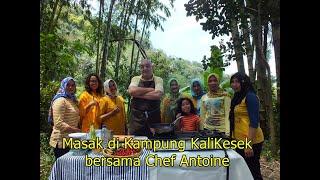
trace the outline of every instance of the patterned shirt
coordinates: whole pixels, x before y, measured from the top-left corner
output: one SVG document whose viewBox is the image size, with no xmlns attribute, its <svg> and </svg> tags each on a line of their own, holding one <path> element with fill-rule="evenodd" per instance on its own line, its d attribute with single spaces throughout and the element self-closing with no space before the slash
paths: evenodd
<svg viewBox="0 0 320 180">
<path fill-rule="evenodd" d="M 229 135 L 230 130 L 229 119 L 229 113 L 230 109 L 231 99 L 228 94 L 221 90 L 216 93 L 209 92 L 202 97 L 201 100 L 200 116 L 201 120 L 200 127 L 201 130 L 205 129 L 214 130 L 218 130 L 225 133 Z"/>
<path fill-rule="evenodd" d="M 52 133 L 51 135 L 49 144 L 53 147 L 56 147 L 58 143 L 58 148 L 62 148 L 62 139 L 64 138 L 68 138 L 68 134 L 71 133 L 66 131 L 69 126 L 74 127 L 78 127 L 80 119 L 78 106 L 75 102 L 68 98 L 60 97 L 54 101 L 52 106 L 53 110 L 53 120 L 54 124 Z"/>
</svg>

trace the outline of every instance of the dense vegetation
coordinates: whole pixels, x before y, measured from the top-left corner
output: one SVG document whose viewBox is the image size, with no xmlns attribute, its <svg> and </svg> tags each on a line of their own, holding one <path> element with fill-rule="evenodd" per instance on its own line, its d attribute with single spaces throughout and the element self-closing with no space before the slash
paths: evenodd
<svg viewBox="0 0 320 180">
<path fill-rule="evenodd" d="M 229 76 L 223 74 L 223 70 L 234 59 L 237 63 L 238 71 L 245 72 L 243 57 L 246 56 L 248 60 L 248 70 L 250 78 L 254 81 L 261 101 L 261 124 L 268 141 L 268 149 L 264 150 L 270 156 L 279 157 L 279 134 L 280 120 L 279 115 L 280 93 L 280 29 L 279 0 L 235 0 L 231 1 L 221 0 L 204 1 L 198 0 L 191 0 L 185 3 L 186 15 L 192 16 L 198 20 L 206 18 L 206 21 L 201 23 L 203 30 L 211 33 L 213 38 L 223 35 L 227 35 L 231 37 L 229 41 L 220 43 L 220 46 L 211 46 L 211 57 L 203 57 L 202 63 L 193 62 L 177 57 L 167 56 L 165 52 L 154 48 L 149 39 L 151 28 L 166 30 L 161 25 L 171 15 L 174 0 L 163 1 L 157 0 L 104 0 L 94 1 L 99 5 L 94 8 L 91 0 L 40 0 L 40 101 L 41 163 L 41 178 L 48 177 L 48 170 L 53 162 L 52 150 L 48 145 L 48 139 L 51 130 L 47 122 L 47 115 L 51 99 L 59 87 L 61 79 L 67 76 L 73 76 L 77 82 L 77 96 L 83 91 L 85 77 L 92 72 L 98 73 L 103 79 L 112 78 L 116 80 L 121 94 L 128 100 L 129 96 L 126 91 L 132 76 L 139 74 L 139 69 L 137 65 L 142 57 L 138 47 L 131 39 L 136 39 L 155 65 L 154 73 L 163 78 L 166 83 L 171 76 L 177 78 L 182 88 L 187 91 L 191 79 L 197 77 L 204 78 L 211 72 L 219 73 L 222 77 L 221 86 L 232 94 L 229 83 Z M 270 48 L 274 48 L 276 64 L 276 77 L 271 77 L 269 62 Z M 165 93 L 170 88 L 165 83 Z M 268 39 L 272 39 L 271 43 Z"/>
</svg>

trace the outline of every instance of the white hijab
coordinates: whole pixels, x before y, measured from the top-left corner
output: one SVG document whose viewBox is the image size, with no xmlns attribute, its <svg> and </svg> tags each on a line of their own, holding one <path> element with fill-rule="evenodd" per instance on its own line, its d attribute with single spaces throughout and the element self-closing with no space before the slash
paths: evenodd
<svg viewBox="0 0 320 180">
<path fill-rule="evenodd" d="M 107 79 L 104 83 L 104 90 L 106 94 L 104 95 L 114 96 L 114 97 L 118 95 L 118 90 L 116 82 L 112 79 Z M 111 94 L 111 92 L 109 86 L 109 82 L 112 81 L 113 81 L 115 85 L 117 90 L 115 94 Z"/>
</svg>

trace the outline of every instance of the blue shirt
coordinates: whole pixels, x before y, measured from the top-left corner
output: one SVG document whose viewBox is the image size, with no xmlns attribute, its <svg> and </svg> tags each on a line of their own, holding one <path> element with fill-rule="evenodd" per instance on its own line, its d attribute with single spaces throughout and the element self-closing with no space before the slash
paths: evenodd
<svg viewBox="0 0 320 180">
<path fill-rule="evenodd" d="M 258 128 L 259 120 L 259 101 L 255 93 L 252 92 L 248 92 L 246 96 L 246 101 L 247 109 L 249 117 L 250 123 L 250 127 L 257 128 Z"/>
</svg>

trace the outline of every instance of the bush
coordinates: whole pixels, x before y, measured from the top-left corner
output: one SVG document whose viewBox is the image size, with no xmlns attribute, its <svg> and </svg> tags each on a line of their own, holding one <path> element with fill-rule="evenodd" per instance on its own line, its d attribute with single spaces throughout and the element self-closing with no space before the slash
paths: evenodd
<svg viewBox="0 0 320 180">
<path fill-rule="evenodd" d="M 53 152 L 53 148 L 49 145 L 50 135 L 51 134 L 45 133 L 40 133 L 40 179 L 42 180 L 46 179 L 47 180 L 50 175 L 51 171 L 51 169 L 55 161 L 54 153 Z"/>
<path fill-rule="evenodd" d="M 280 158 L 280 153 L 279 151 L 276 155 L 272 155 L 271 146 L 271 142 L 269 140 L 265 140 L 263 144 L 261 155 L 262 156 L 264 156 L 268 162 L 269 161 L 270 161 L 274 159 L 279 160 Z"/>
<path fill-rule="evenodd" d="M 40 132 L 44 132 L 49 133 L 51 132 L 51 128 L 47 121 L 49 107 L 52 99 L 54 95 L 57 91 L 60 85 L 60 82 L 58 82 L 52 81 L 54 82 L 49 82 L 46 86 L 40 87 Z"/>
</svg>

